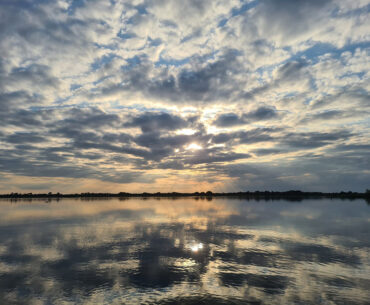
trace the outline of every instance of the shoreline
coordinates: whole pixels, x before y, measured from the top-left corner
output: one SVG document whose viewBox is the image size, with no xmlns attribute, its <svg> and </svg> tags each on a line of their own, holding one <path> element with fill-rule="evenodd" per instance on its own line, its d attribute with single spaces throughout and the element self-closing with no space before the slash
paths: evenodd
<svg viewBox="0 0 370 305">
<path fill-rule="evenodd" d="M 273 200 L 285 199 L 290 200 L 317 199 L 323 198 L 356 199 L 365 199 L 370 200 L 370 192 L 368 191 L 363 193 L 353 192 L 337 192 L 333 193 L 313 192 L 292 191 L 280 192 L 265 191 L 245 192 L 223 193 L 214 193 L 209 191 L 207 192 L 181 193 L 177 192 L 162 193 L 158 192 L 154 193 L 128 193 L 124 192 L 116 193 L 89 193 L 91 192 L 83 193 L 68 194 L 54 193 L 39 193 L 35 194 L 31 193 L 20 193 L 0 194 L 0 199 L 43 199 L 48 198 L 52 199 L 73 198 L 187 198 L 191 197 L 196 198 L 218 198 L 222 197 L 231 198 L 256 199 Z"/>
</svg>

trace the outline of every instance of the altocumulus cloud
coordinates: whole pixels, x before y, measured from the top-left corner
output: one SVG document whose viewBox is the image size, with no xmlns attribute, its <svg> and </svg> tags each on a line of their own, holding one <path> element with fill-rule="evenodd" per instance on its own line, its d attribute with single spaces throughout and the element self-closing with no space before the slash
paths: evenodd
<svg viewBox="0 0 370 305">
<path fill-rule="evenodd" d="M 366 0 L 301 0 L 161 1 L 100 0 L 94 1 L 5 0 L 0 3 L 0 161 L 1 191 L 98 191 L 190 191 L 201 190 L 227 191 L 300 188 L 306 190 L 336 191 L 343 189 L 364 191 L 370 178 L 368 150 L 370 143 L 369 125 L 370 103 L 369 93 L 370 43 L 368 20 L 370 3 Z"/>
</svg>

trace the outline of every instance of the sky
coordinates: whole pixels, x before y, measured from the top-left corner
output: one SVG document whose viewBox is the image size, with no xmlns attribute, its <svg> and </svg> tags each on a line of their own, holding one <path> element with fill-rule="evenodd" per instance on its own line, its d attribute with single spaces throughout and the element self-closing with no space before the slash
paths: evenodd
<svg viewBox="0 0 370 305">
<path fill-rule="evenodd" d="M 369 79 L 370 57 L 370 0 L 80 0 L 0 0 L 0 193 L 19 192 L 189 192 L 200 191 L 229 192 L 253 190 L 364 191 L 370 187 L 370 84 Z"/>
</svg>

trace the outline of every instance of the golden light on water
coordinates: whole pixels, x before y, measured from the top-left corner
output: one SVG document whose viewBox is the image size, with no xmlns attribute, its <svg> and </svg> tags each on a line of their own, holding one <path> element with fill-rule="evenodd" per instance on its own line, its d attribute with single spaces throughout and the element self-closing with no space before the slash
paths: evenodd
<svg viewBox="0 0 370 305">
<path fill-rule="evenodd" d="M 190 250 L 193 252 L 197 252 L 202 249 L 203 249 L 203 244 L 201 243 L 197 243 L 195 244 L 191 244 L 190 246 Z"/>
<path fill-rule="evenodd" d="M 71 298 L 82 300 L 84 304 L 119 304 L 164 303 L 169 301 L 179 304 L 202 301 L 206 297 L 210 304 L 216 299 L 225 304 L 231 304 L 246 298 L 246 290 L 252 301 L 269 304 L 291 304 L 293 300 L 303 304 L 316 304 L 318 299 L 331 304 L 333 294 L 345 304 L 365 304 L 368 298 L 368 276 L 370 270 L 368 262 L 366 201 L 358 200 L 349 203 L 338 199 L 307 200 L 304 205 L 280 200 L 273 203 L 269 201 L 242 200 L 238 198 L 215 198 L 211 201 L 192 198 L 147 198 L 116 198 L 74 199 L 51 200 L 47 205 L 43 199 L 21 200 L 0 200 L 0 232 L 4 238 L 0 240 L 0 271 L 4 280 L 0 282 L 2 304 L 47 303 L 50 295 L 39 289 L 40 285 L 52 292 L 56 304 L 68 303 Z M 66 272 L 78 273 L 79 280 L 65 276 Z M 343 283 L 351 282 L 351 289 L 343 289 Z M 25 281 L 30 289 L 22 294 Z M 79 255 L 78 260 L 71 254 L 71 249 Z M 51 240 L 53 244 L 39 242 L 43 239 Z M 14 242 L 18 248 L 14 254 Z M 359 230 L 365 234 L 356 234 Z"/>
</svg>

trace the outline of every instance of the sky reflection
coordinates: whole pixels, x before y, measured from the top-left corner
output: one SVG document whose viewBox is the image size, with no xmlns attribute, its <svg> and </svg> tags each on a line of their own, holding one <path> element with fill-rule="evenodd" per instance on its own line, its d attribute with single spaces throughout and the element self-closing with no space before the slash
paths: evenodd
<svg viewBox="0 0 370 305">
<path fill-rule="evenodd" d="M 138 304 L 240 304 L 250 303 L 261 304 L 285 304 L 294 303 L 311 304 L 330 303 L 365 304 L 369 298 L 370 277 L 369 208 L 365 201 L 318 200 L 295 203 L 282 201 L 260 202 L 230 199 L 218 199 L 210 201 L 187 199 L 174 200 L 166 199 L 94 200 L 26 201 L 0 201 L 2 212 L 0 218 L 0 304 L 94 304 Z"/>
</svg>

